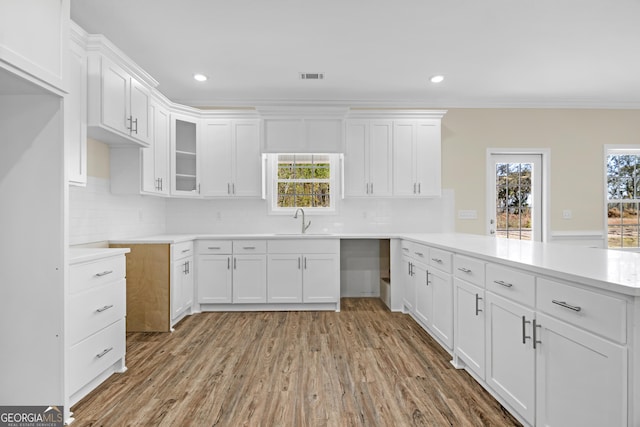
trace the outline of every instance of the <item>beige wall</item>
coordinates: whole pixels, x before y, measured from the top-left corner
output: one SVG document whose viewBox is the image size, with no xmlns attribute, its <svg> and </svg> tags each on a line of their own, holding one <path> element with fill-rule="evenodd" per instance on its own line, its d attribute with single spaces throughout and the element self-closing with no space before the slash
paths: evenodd
<svg viewBox="0 0 640 427">
<path fill-rule="evenodd" d="M 456 220 L 456 231 L 480 234 L 484 234 L 486 227 L 486 158 L 487 148 L 519 147 L 524 148 L 545 148 L 550 150 L 550 232 L 603 230 L 603 160 L 603 145 L 608 144 L 640 144 L 640 110 L 527 109 L 450 109 L 442 121 L 443 188 L 455 189 L 455 210 L 477 210 L 478 220 Z M 562 219 L 563 209 L 571 209 L 573 218 L 569 220 Z"/>
<path fill-rule="evenodd" d="M 94 177 L 106 179 L 110 179 L 110 157 L 109 146 L 101 142 L 89 138 L 87 148 L 87 174 Z"/>
</svg>

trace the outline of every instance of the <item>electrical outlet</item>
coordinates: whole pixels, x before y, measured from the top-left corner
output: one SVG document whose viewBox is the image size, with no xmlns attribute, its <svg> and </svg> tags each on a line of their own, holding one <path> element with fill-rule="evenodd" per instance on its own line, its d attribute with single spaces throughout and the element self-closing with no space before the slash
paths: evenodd
<svg viewBox="0 0 640 427">
<path fill-rule="evenodd" d="M 458 210 L 458 219 L 473 220 L 477 219 L 477 211 L 475 210 Z"/>
<path fill-rule="evenodd" d="M 568 209 L 564 209 L 562 213 L 562 218 L 566 220 L 572 219 L 572 211 Z"/>
</svg>

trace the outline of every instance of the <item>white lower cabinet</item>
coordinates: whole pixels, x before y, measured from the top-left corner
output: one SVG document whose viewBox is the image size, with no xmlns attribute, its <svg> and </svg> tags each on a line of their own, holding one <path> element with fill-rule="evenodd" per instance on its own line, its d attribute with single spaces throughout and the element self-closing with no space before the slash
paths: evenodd
<svg viewBox="0 0 640 427">
<path fill-rule="evenodd" d="M 433 306 L 433 287 L 430 286 L 429 279 L 428 269 L 426 265 L 422 263 L 413 261 L 412 266 L 412 274 L 410 279 L 413 283 L 408 287 L 409 292 L 415 291 L 415 297 L 414 314 L 425 326 L 429 326 L 432 322 Z"/>
<path fill-rule="evenodd" d="M 409 313 L 415 313 L 416 295 L 415 281 L 413 278 L 413 262 L 411 258 L 403 254 L 402 259 L 402 273 L 403 279 L 402 284 L 403 292 L 402 294 L 404 310 Z"/>
<path fill-rule="evenodd" d="M 171 298 L 171 311 L 172 325 L 176 323 L 181 316 L 192 308 L 194 296 L 194 262 L 192 246 L 192 242 L 188 242 L 189 247 L 184 249 L 180 246 L 176 248 L 177 245 L 173 245 L 174 259 L 172 263 Z"/>
<path fill-rule="evenodd" d="M 98 256 L 92 255 L 89 261 L 81 261 L 81 257 L 76 258 L 72 255 L 69 270 L 69 289 L 67 315 L 66 339 L 68 356 L 68 369 L 67 390 L 68 406 L 72 406 L 113 373 L 125 371 L 126 334 L 125 329 L 126 299 L 125 258 L 124 254 L 129 250 L 89 249 L 81 249 L 72 253 L 84 256 L 99 252 Z"/>
<path fill-rule="evenodd" d="M 454 278 L 454 304 L 455 322 L 454 345 L 454 358 L 457 364 L 461 362 L 481 379 L 485 379 L 485 334 L 484 289 L 458 278 Z"/>
<path fill-rule="evenodd" d="M 486 328 L 486 383 L 530 424 L 534 424 L 535 408 L 535 351 L 533 345 L 533 332 L 534 312 L 530 309 L 501 297 L 487 291 L 486 296 L 487 321 Z"/>
<path fill-rule="evenodd" d="M 339 299 L 339 275 L 340 271 L 339 260 L 339 240 L 310 239 L 312 240 L 275 240 L 269 241 L 268 269 L 267 290 L 269 303 L 337 303 Z"/>
<path fill-rule="evenodd" d="M 199 303 L 232 303 L 232 275 L 231 264 L 232 254 L 226 255 L 199 255 L 197 269 L 198 297 Z"/>
<path fill-rule="evenodd" d="M 430 324 L 428 325 L 435 336 L 450 350 L 453 348 L 453 284 L 451 275 L 439 271 L 432 268 L 429 271 L 429 292 L 432 298 Z"/>
<path fill-rule="evenodd" d="M 267 272 L 266 255 L 261 254 L 253 255 L 242 254 L 238 255 L 233 255 L 233 303 L 267 303 L 267 297 L 266 276 Z"/>
</svg>

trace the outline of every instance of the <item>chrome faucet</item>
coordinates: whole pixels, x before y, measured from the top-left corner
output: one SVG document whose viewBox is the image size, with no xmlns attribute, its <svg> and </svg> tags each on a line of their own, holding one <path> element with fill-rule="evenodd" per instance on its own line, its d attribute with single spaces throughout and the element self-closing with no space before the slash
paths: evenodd
<svg viewBox="0 0 640 427">
<path fill-rule="evenodd" d="M 301 212 L 302 214 L 302 225 L 301 230 L 302 234 L 304 234 L 311 224 L 311 221 L 305 224 L 305 214 L 303 209 L 302 208 L 298 208 L 295 213 L 293 217 L 293 218 L 297 219 L 298 217 L 298 212 Z"/>
</svg>

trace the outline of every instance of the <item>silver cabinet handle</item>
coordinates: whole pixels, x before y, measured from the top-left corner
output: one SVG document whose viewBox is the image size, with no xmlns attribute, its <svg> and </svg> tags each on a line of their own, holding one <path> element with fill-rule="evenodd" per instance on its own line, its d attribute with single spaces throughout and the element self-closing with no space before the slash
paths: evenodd
<svg viewBox="0 0 640 427">
<path fill-rule="evenodd" d="M 483 310 L 479 308 L 479 301 L 483 299 L 483 298 L 479 296 L 480 295 L 476 293 L 475 308 L 475 313 L 477 317 L 481 311 L 482 312 Z"/>
<path fill-rule="evenodd" d="M 370 190 L 371 194 L 374 194 L 374 184 L 372 183 L 370 183 Z"/>
<path fill-rule="evenodd" d="M 232 194 L 236 195 L 235 194 L 236 192 L 235 187 L 235 183 L 232 183 Z"/>
<path fill-rule="evenodd" d="M 230 183 L 227 184 L 228 189 L 227 193 L 230 194 L 231 194 L 230 187 Z"/>
<path fill-rule="evenodd" d="M 159 178 L 160 182 L 160 191 L 163 191 L 163 178 Z"/>
<path fill-rule="evenodd" d="M 234 256 L 233 263 L 233 267 L 235 271 L 237 268 L 237 260 Z"/>
<path fill-rule="evenodd" d="M 304 257 L 304 268 L 306 271 L 307 267 L 307 257 Z"/>
<path fill-rule="evenodd" d="M 369 183 L 366 183 L 366 194 L 369 194 Z"/>
<path fill-rule="evenodd" d="M 569 304 L 564 301 L 551 300 L 553 301 L 551 302 L 557 305 L 558 305 L 576 312 L 580 312 L 581 311 L 581 307 L 579 306 L 574 306 Z"/>
<path fill-rule="evenodd" d="M 522 343 L 525 344 L 526 344 L 526 339 L 531 339 L 531 336 L 527 336 L 526 333 L 526 324 L 531 323 L 531 321 L 527 321 L 525 316 L 522 316 Z"/>
<path fill-rule="evenodd" d="M 505 287 L 510 288 L 514 285 L 513 284 L 502 281 L 494 281 L 494 283 L 498 284 Z"/>
<path fill-rule="evenodd" d="M 246 246 L 242 248 L 245 250 L 254 250 L 257 248 L 254 246 Z"/>
<path fill-rule="evenodd" d="M 96 309 L 96 312 L 100 313 L 105 311 L 113 307 L 113 305 L 106 305 L 101 308 Z"/>
<path fill-rule="evenodd" d="M 424 254 L 423 253 L 414 251 L 415 254 L 421 257 L 424 257 Z"/>
<path fill-rule="evenodd" d="M 419 181 L 418 186 L 418 194 L 421 194 L 421 184 Z"/>
<path fill-rule="evenodd" d="M 228 257 L 227 260 L 228 261 L 227 266 L 228 271 L 230 268 L 230 257 Z"/>
<path fill-rule="evenodd" d="M 192 262 L 188 261 L 187 262 L 186 264 L 187 268 L 187 272 L 185 273 L 190 274 L 190 263 Z"/>
<path fill-rule="evenodd" d="M 184 249 L 186 250 L 182 250 L 181 253 L 186 253 L 190 251 L 190 249 Z"/>
<path fill-rule="evenodd" d="M 96 273 L 95 276 L 100 277 L 108 275 L 113 273 L 113 270 L 108 270 L 110 271 L 104 271 L 100 273 Z"/>
<path fill-rule="evenodd" d="M 128 127 L 125 123 L 125 127 L 126 129 L 131 131 L 132 127 L 132 116 L 130 116 L 124 120 L 127 122 L 129 122 L 129 123 Z"/>
<path fill-rule="evenodd" d="M 402 250 L 407 252 L 410 250 L 408 248 L 404 247 L 402 247 Z"/>
<path fill-rule="evenodd" d="M 438 258 L 431 258 L 432 261 L 439 263 L 443 263 L 443 260 Z"/>
<path fill-rule="evenodd" d="M 96 355 L 97 358 L 101 358 L 114 349 L 112 348 L 114 347 L 109 347 L 109 348 L 104 350 L 100 353 Z"/>
<path fill-rule="evenodd" d="M 219 250 L 222 248 L 220 247 L 208 247 L 209 250 Z"/>
<path fill-rule="evenodd" d="M 301 267 L 301 259 L 302 258 L 298 257 L 298 268 L 300 271 Z"/>
<path fill-rule="evenodd" d="M 470 273 L 473 271 L 471 270 L 463 267 L 459 267 L 458 270 L 465 273 Z"/>
<path fill-rule="evenodd" d="M 136 135 L 138 132 L 138 120 L 137 117 L 134 121 L 133 119 L 132 126 L 134 122 L 135 124 L 135 129 L 132 129 L 132 133 L 133 131 Z"/>
<path fill-rule="evenodd" d="M 428 285 L 432 282 L 429 279 L 429 272 L 427 269 L 426 274 L 426 286 L 430 286 Z"/>
<path fill-rule="evenodd" d="M 542 342 L 537 339 L 537 328 L 541 328 L 542 326 L 536 323 L 536 319 L 533 319 L 533 348 L 535 349 L 537 348 L 537 344 L 541 344 Z"/>
<path fill-rule="evenodd" d="M 414 181 L 413 188 L 413 193 L 416 194 L 416 184 Z"/>
</svg>

